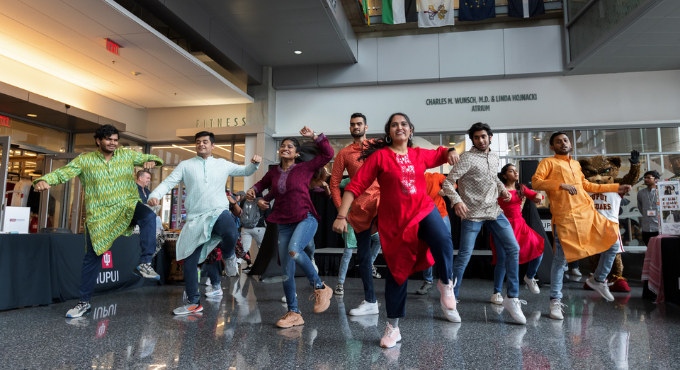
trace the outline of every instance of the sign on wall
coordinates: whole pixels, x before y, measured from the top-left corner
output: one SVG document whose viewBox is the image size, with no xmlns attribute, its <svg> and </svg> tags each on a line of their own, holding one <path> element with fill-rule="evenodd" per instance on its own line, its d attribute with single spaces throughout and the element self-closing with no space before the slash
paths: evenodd
<svg viewBox="0 0 680 370">
<path fill-rule="evenodd" d="M 246 117 L 229 117 L 227 118 L 211 118 L 202 120 L 198 119 L 196 120 L 195 127 L 219 127 L 246 126 Z"/>
<path fill-rule="evenodd" d="M 9 117 L 4 116 L 0 115 L 0 126 L 9 127 L 11 127 L 12 119 Z"/>
<path fill-rule="evenodd" d="M 661 234 L 672 235 L 680 235 L 680 181 L 675 180 L 673 181 L 661 181 L 657 182 L 658 206 L 660 220 L 659 221 Z"/>
<path fill-rule="evenodd" d="M 426 99 L 424 103 L 428 106 L 433 105 L 471 105 L 471 112 L 479 112 L 490 111 L 492 106 L 496 103 L 534 101 L 538 100 L 538 94 L 534 93 L 524 94 L 480 96 L 445 97 L 430 99 Z"/>
</svg>

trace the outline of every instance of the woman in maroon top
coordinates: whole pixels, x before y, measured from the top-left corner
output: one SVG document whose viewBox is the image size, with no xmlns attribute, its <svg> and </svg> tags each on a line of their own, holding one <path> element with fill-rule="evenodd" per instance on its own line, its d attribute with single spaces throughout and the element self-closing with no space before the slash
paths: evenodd
<svg viewBox="0 0 680 370">
<path fill-rule="evenodd" d="M 334 152 L 324 134 L 318 135 L 306 126 L 299 132 L 302 136 L 314 139 L 314 146 L 302 145 L 294 138 L 286 138 L 282 141 L 279 151 L 281 161 L 280 165 L 269 170 L 261 180 L 248 190 L 248 198 L 253 199 L 256 193 L 269 189 L 269 193 L 257 202 L 260 209 L 267 209 L 271 200 L 276 199 L 271 215 L 267 218 L 267 222 L 279 224 L 279 232 L 278 241 L 280 262 L 286 276 L 283 285 L 288 311 L 277 323 L 278 327 L 285 328 L 305 324 L 298 309 L 294 276 L 296 262 L 302 269 L 314 289 L 315 302 L 314 313 L 324 312 L 329 307 L 332 290 L 321 281 L 308 255 L 302 251 L 314 236 L 318 225 L 318 216 L 310 198 L 309 186 L 314 174 L 319 171 L 333 158 Z"/>
<path fill-rule="evenodd" d="M 520 248 L 519 257 L 519 264 L 528 263 L 528 268 L 524 280 L 532 293 L 539 294 L 540 290 L 535 276 L 542 259 L 544 247 L 544 239 L 535 231 L 528 226 L 522 215 L 521 205 L 524 198 L 539 203 L 544 197 L 540 194 L 536 193 L 519 182 L 519 176 L 516 166 L 510 163 L 504 166 L 498 176 L 512 196 L 510 202 L 502 201 L 503 198 L 498 197 L 498 203 L 511 225 Z M 505 264 L 505 253 L 502 248 L 496 249 L 491 237 L 491 244 L 493 255 L 493 262 L 496 266 L 494 272 L 494 292 L 491 298 L 491 303 L 501 305 L 503 300 L 500 293 L 506 273 Z"/>
<path fill-rule="evenodd" d="M 456 164 L 459 158 L 455 150 L 441 147 L 435 150 L 413 148 L 412 140 L 414 126 L 404 113 L 394 113 L 384 126 L 385 136 L 368 145 L 363 151 L 360 158 L 364 163 L 346 187 L 333 229 L 337 232 L 347 232 L 346 216 L 354 199 L 359 196 L 377 180 L 380 187 L 380 206 L 378 210 L 378 230 L 383 252 L 389 270 L 386 275 L 385 293 L 388 324 L 380 345 L 387 348 L 393 347 L 401 338 L 398 321 L 405 316 L 408 275 L 427 269 L 436 261 L 440 278 L 437 287 L 440 292 L 440 306 L 447 319 L 454 322 L 460 322 L 453 290 L 452 272 L 453 248 L 451 235 L 433 201 L 427 193 L 427 186 L 424 174 L 426 169 L 440 166 L 445 163 Z"/>
</svg>

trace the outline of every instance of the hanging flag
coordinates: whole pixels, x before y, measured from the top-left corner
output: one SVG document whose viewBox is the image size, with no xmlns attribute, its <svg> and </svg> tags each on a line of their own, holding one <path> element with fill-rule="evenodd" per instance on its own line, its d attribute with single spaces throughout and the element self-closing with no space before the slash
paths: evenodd
<svg viewBox="0 0 680 370">
<path fill-rule="evenodd" d="M 543 0 L 508 0 L 508 17 L 526 18 L 533 17 L 540 15 L 545 14 L 545 9 Z"/>
<path fill-rule="evenodd" d="M 460 0 L 459 4 L 458 21 L 478 21 L 495 17 L 495 0 Z"/>
<path fill-rule="evenodd" d="M 405 0 L 382 0 L 383 7 L 382 12 L 382 19 L 384 24 L 401 24 L 406 22 L 406 17 Z"/>
<path fill-rule="evenodd" d="M 359 2 L 362 8 L 366 22 L 367 25 L 370 25 L 369 10 L 368 4 L 368 0 L 359 0 Z"/>
<path fill-rule="evenodd" d="M 419 3 L 418 24 L 420 28 L 438 27 L 454 25 L 454 21 L 453 0 L 420 0 Z"/>
</svg>

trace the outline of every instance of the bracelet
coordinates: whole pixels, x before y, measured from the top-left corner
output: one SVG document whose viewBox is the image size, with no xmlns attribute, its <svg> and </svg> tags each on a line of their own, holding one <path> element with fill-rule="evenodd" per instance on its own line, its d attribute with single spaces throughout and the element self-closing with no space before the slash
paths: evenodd
<svg viewBox="0 0 680 370">
<path fill-rule="evenodd" d="M 337 219 L 345 220 L 348 218 L 345 216 L 338 215 L 336 218 Z"/>
</svg>

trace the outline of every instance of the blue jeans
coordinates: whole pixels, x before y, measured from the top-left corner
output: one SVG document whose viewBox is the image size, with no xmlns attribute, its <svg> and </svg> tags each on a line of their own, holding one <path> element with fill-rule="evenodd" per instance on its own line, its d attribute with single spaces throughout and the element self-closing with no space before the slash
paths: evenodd
<svg viewBox="0 0 680 370">
<path fill-rule="evenodd" d="M 318 222 L 312 214 L 308 213 L 307 218 L 297 223 L 285 224 L 280 224 L 278 240 L 280 263 L 284 270 L 284 274 L 286 278 L 283 282 L 283 286 L 289 311 L 299 312 L 297 304 L 295 280 L 295 266 L 296 262 L 303 270 L 310 283 L 315 289 L 322 288 L 323 284 L 318 276 L 308 255 L 302 252 L 316 233 Z"/>
<path fill-rule="evenodd" d="M 218 218 L 212 230 L 212 234 L 222 237 L 221 248 L 223 258 L 233 258 L 235 255 L 235 247 L 239 234 L 233 218 L 229 211 L 225 210 Z M 184 265 L 183 272 L 185 281 L 187 298 L 190 303 L 199 303 L 200 299 L 200 293 L 198 289 L 198 273 L 197 268 L 203 247 L 202 245 L 197 247 L 193 253 L 184 260 Z M 207 269 L 211 282 L 215 286 L 219 286 L 220 279 L 217 262 Z"/>
<path fill-rule="evenodd" d="M 476 221 L 462 220 L 459 252 L 457 257 L 454 261 L 453 272 L 453 277 L 458 280 L 453 290 L 457 298 L 459 295 L 459 289 L 462 282 L 463 274 L 472 254 L 477 236 L 483 224 L 487 227 L 494 239 L 497 250 L 504 249 L 506 258 L 505 263 L 508 278 L 507 285 L 507 295 L 512 298 L 518 297 L 519 289 L 518 271 L 519 267 L 518 263 L 519 247 L 512 228 L 509 222 L 505 216 L 502 214 L 495 220 Z"/>
<path fill-rule="evenodd" d="M 353 252 L 353 248 L 345 248 L 343 254 L 340 265 L 338 275 L 338 284 L 344 284 L 349 265 Z M 380 239 L 378 233 L 371 235 L 370 257 L 372 266 L 380 252 L 381 248 Z"/>
<path fill-rule="evenodd" d="M 453 245 L 450 231 L 446 231 L 444 222 L 437 208 L 434 208 L 432 212 L 419 222 L 418 238 L 427 244 L 439 270 L 440 278 L 443 284 L 448 284 L 452 273 L 453 251 Z M 407 293 L 407 279 L 403 284 L 399 285 L 395 280 L 388 267 L 388 272 L 385 277 L 385 293 L 386 303 L 385 307 L 388 318 L 400 318 L 405 317 L 405 308 Z"/>
<path fill-rule="evenodd" d="M 502 291 L 502 287 L 505 277 L 506 272 L 505 263 L 506 256 L 504 250 L 500 248 L 496 249 L 497 262 L 494 271 L 494 293 L 499 293 Z M 528 268 L 526 273 L 526 277 L 530 279 L 534 278 L 542 260 L 542 254 L 526 264 Z"/>
<path fill-rule="evenodd" d="M 155 251 L 156 239 L 155 235 L 156 225 L 156 216 L 152 210 L 138 201 L 132 219 L 132 224 L 137 224 L 140 228 L 140 244 L 141 248 L 140 263 L 151 263 L 152 257 Z M 89 302 L 93 294 L 102 259 L 102 255 L 97 256 L 93 249 L 90 233 L 86 231 L 87 236 L 86 240 L 87 248 L 83 261 L 81 273 L 81 283 L 79 289 L 80 301 L 85 302 Z"/>
<path fill-rule="evenodd" d="M 553 261 L 551 267 L 551 288 L 550 299 L 556 299 L 560 300 L 562 297 L 561 289 L 562 291 L 564 272 L 564 267 L 567 263 L 562 246 L 556 231 L 553 227 L 554 243 L 554 250 Z M 618 240 L 609 249 L 601 253 L 600 259 L 597 267 L 594 273 L 595 280 L 601 282 L 605 281 L 607 276 L 610 271 L 615 258 L 620 246 Z"/>
<path fill-rule="evenodd" d="M 423 276 L 425 281 L 432 283 L 433 281 L 432 267 L 429 268 L 423 271 Z M 444 224 L 446 225 L 446 229 L 448 230 L 450 236 L 451 227 L 450 220 L 448 216 L 444 216 L 446 217 L 443 217 Z"/>
</svg>

